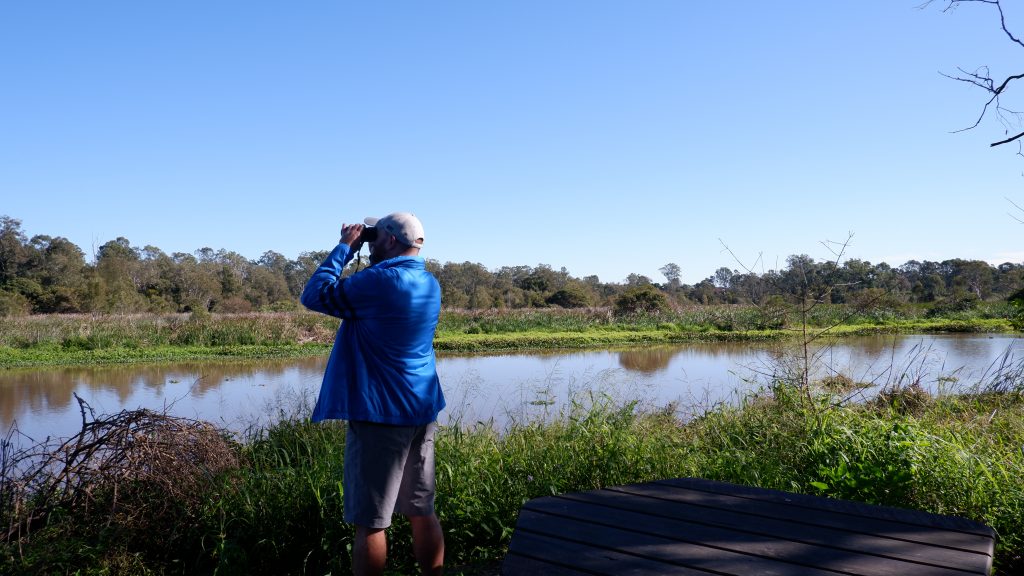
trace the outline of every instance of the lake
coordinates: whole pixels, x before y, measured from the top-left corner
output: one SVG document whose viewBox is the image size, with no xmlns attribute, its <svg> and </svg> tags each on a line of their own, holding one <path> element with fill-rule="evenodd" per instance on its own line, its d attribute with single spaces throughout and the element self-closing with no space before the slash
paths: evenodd
<svg viewBox="0 0 1024 576">
<path fill-rule="evenodd" d="M 439 357 L 438 369 L 449 405 L 439 421 L 470 426 L 480 422 L 502 428 L 513 422 L 557 415 L 571 397 L 585 400 L 595 394 L 619 401 L 635 400 L 645 407 L 674 406 L 683 416 L 718 403 L 735 401 L 743 392 L 759 387 L 801 361 L 802 352 L 791 344 L 697 343 L 676 346 Z M 31 440 L 70 436 L 80 429 L 82 417 L 76 394 L 99 415 L 144 407 L 176 415 L 206 420 L 240 433 L 286 416 L 307 416 L 318 392 L 327 356 L 300 359 L 6 370 L 0 373 L 0 426 L 5 432 L 13 425 Z M 915 380 L 934 393 L 955 392 L 983 380 L 1020 369 L 1024 340 L 1017 335 L 973 335 L 882 336 L 845 339 L 836 344 L 813 349 L 817 377 L 837 372 L 873 386 L 863 393 L 867 395 L 885 386 Z"/>
</svg>

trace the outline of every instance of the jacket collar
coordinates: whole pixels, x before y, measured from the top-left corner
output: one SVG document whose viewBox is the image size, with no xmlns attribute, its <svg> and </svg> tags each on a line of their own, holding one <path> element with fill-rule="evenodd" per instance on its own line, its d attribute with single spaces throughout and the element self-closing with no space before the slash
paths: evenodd
<svg viewBox="0 0 1024 576">
<path fill-rule="evenodd" d="M 423 257 L 419 256 L 398 256 L 378 263 L 372 266 L 383 269 L 388 268 L 410 268 L 425 267 L 425 261 Z"/>
</svg>

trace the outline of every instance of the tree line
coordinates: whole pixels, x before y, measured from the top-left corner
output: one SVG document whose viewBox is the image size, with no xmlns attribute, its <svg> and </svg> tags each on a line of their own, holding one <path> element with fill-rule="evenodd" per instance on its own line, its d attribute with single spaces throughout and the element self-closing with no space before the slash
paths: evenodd
<svg viewBox="0 0 1024 576">
<path fill-rule="evenodd" d="M 491 271 L 480 263 L 427 261 L 428 269 L 440 280 L 445 307 L 480 310 L 549 307 L 615 306 L 632 310 L 686 304 L 763 304 L 773 299 L 807 299 L 828 303 L 973 301 L 1007 298 L 1024 287 L 1024 263 L 1005 263 L 995 266 L 979 260 L 911 261 L 897 267 L 850 258 L 844 262 L 818 261 L 804 254 L 788 257 L 785 268 L 758 273 L 721 267 L 707 278 L 692 285 L 681 283 L 681 267 L 671 262 L 662 267 L 663 283 L 639 274 L 630 274 L 623 283 L 602 282 L 597 276 L 572 277 L 564 267 L 557 270 L 548 265 L 506 266 Z M 320 251 L 303 252 L 294 260 L 270 250 L 254 261 L 235 252 L 202 248 L 192 253 L 167 253 L 154 246 L 137 247 L 121 236 L 98 247 L 91 264 L 82 250 L 66 238 L 44 235 L 26 236 L 18 219 L 0 215 L 0 316 L 36 313 L 122 313 L 287 311 L 301 308 L 297 300 L 307 279 L 329 252 Z"/>
</svg>

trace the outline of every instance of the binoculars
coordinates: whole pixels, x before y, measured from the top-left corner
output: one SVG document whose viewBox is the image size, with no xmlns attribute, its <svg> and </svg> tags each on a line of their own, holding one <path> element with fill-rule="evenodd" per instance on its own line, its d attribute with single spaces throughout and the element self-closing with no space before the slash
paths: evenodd
<svg viewBox="0 0 1024 576">
<path fill-rule="evenodd" d="M 378 235 L 377 232 L 377 228 L 368 226 L 363 228 L 360 235 L 360 242 L 371 242 L 375 241 Z"/>
</svg>

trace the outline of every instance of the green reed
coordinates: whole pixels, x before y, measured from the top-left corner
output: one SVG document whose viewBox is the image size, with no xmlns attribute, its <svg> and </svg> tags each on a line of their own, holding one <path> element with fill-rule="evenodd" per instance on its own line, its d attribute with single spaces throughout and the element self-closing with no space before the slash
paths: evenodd
<svg viewBox="0 0 1024 576">
<path fill-rule="evenodd" d="M 1016 382 L 1004 392 L 934 398 L 913 389 L 897 391 L 870 402 L 843 405 L 826 392 L 813 393 L 778 384 L 729 405 L 682 411 L 675 407 L 648 410 L 594 393 L 579 394 L 554 416 L 514 420 L 502 431 L 483 424 L 441 427 L 437 437 L 438 514 L 445 529 L 449 566 L 495 565 L 504 554 L 521 505 L 530 498 L 620 484 L 692 476 L 968 517 L 991 525 L 999 534 L 996 564 L 1004 574 L 1020 568 L 1024 549 L 1024 383 Z M 226 476 L 208 496 L 195 526 L 169 527 L 183 544 L 172 561 L 121 544 L 97 526 L 95 535 L 75 528 L 76 511 L 49 523 L 50 538 L 37 536 L 22 545 L 30 561 L 20 562 L 13 544 L 1 545 L 3 573 L 28 574 L 38 571 L 31 561 L 60 555 L 83 574 L 147 573 L 158 574 L 348 574 L 352 533 L 341 517 L 344 429 L 339 423 L 317 424 L 287 416 L 266 430 L 254 430 L 237 444 L 243 465 Z M 398 520 L 390 530 L 393 573 L 410 573 L 412 554 L 407 523 Z M 162 534 L 148 534 L 147 539 L 161 542 Z"/>
<path fill-rule="evenodd" d="M 821 329 L 839 325 L 880 326 L 914 325 L 945 320 L 964 322 L 1011 318 L 1013 311 L 1007 303 L 981 303 L 969 310 L 931 314 L 929 307 L 922 305 L 876 306 L 859 307 L 841 304 L 807 304 L 806 314 L 800 314 L 800 304 L 780 301 L 764 305 L 687 305 L 665 312 L 615 316 L 609 308 L 493 310 L 478 311 L 446 310 L 442 312 L 438 330 L 439 334 L 495 335 L 531 332 L 609 332 L 624 331 L 635 332 L 669 330 L 693 332 L 728 331 L 794 330 L 800 328 L 805 320 L 810 328 Z"/>
<path fill-rule="evenodd" d="M 439 350 L 463 352 L 534 348 L 576 348 L 613 345 L 707 341 L 755 341 L 787 337 L 802 333 L 805 324 L 810 331 L 828 329 L 847 334 L 882 332 L 973 331 L 1013 331 L 1009 308 L 998 304 L 982 304 L 969 311 L 950 311 L 947 317 L 930 315 L 915 307 L 905 307 L 899 313 L 874 311 L 869 314 L 844 305 L 814 306 L 805 316 L 796 315 L 792 307 L 736 305 L 690 306 L 667 312 L 618 316 L 603 308 L 467 311 L 443 310 L 434 342 Z M 332 344 L 339 320 L 309 311 L 235 314 L 44 315 L 0 318 L 0 367 L 234 357 L 258 357 L 321 354 Z"/>
</svg>

